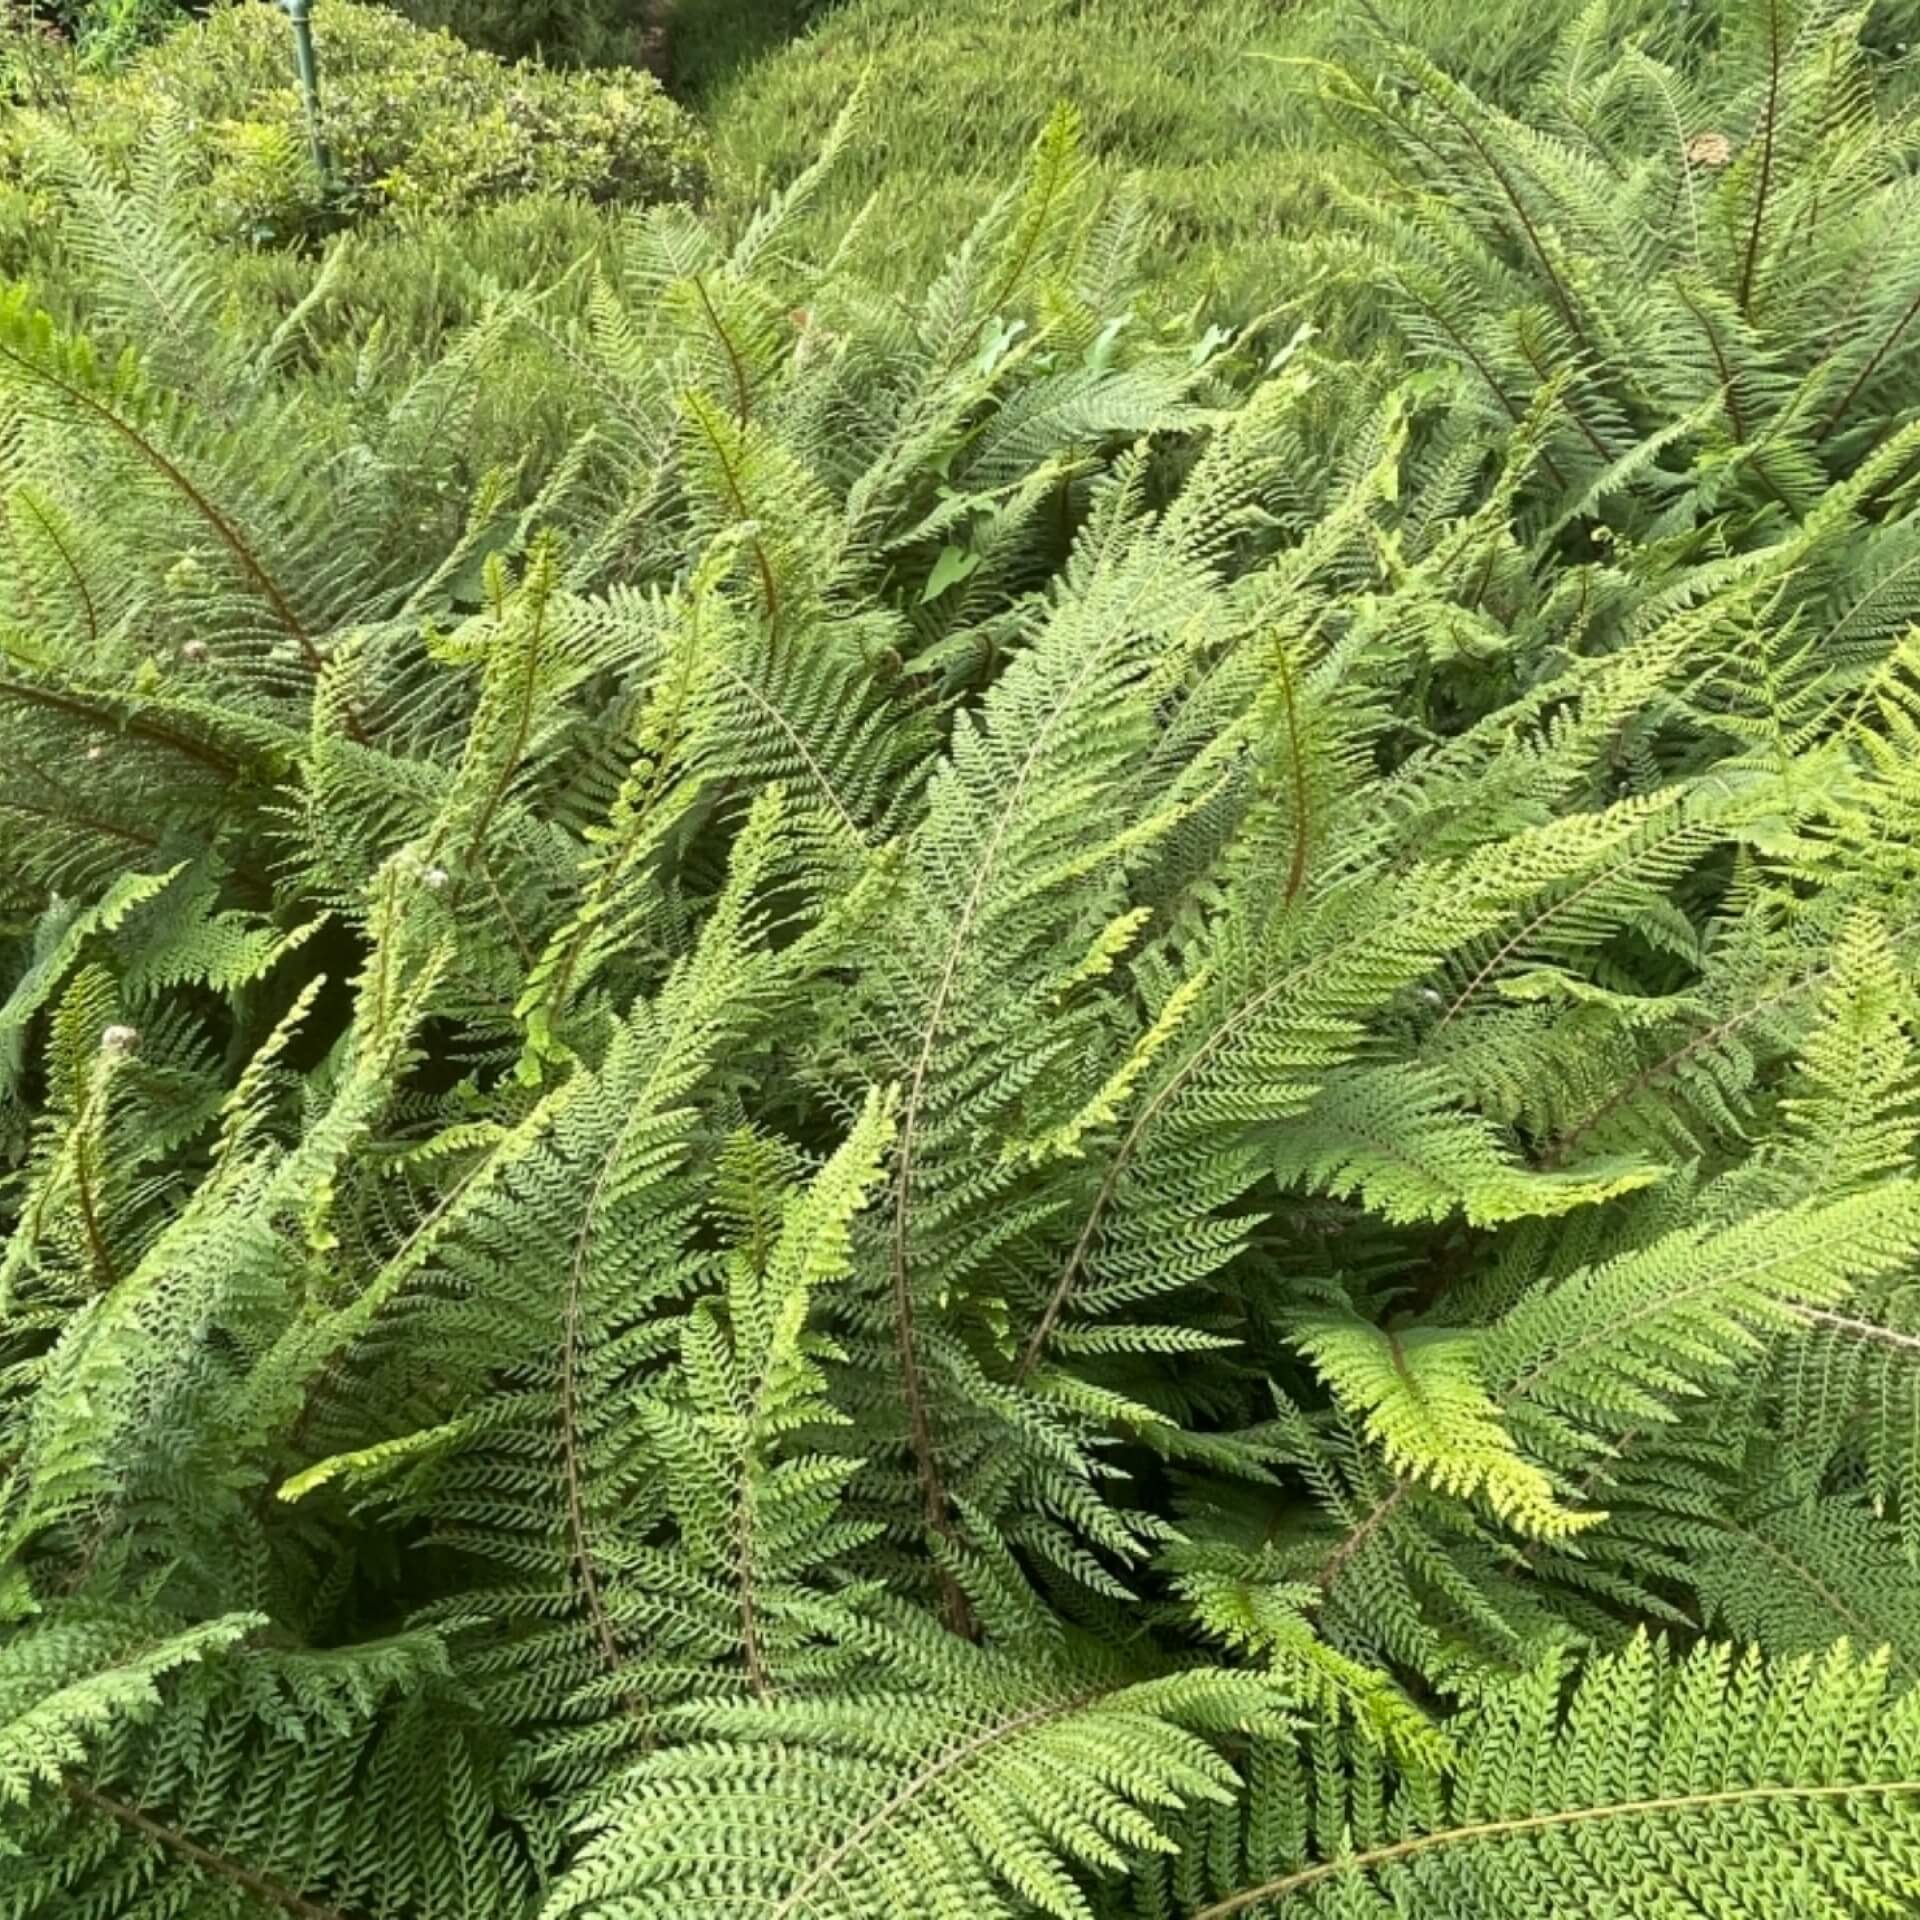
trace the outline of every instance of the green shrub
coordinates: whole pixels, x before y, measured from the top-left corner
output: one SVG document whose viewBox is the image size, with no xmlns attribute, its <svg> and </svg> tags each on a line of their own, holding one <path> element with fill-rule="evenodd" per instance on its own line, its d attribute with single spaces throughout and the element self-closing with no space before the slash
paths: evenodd
<svg viewBox="0 0 1920 1920">
<path fill-rule="evenodd" d="M 534 286 L 566 286 L 565 296 L 549 296 L 550 312 L 585 297 L 592 278 L 574 269 L 615 249 L 623 209 L 575 194 L 540 189 L 456 208 L 369 219 L 324 241 L 331 254 L 317 295 L 313 247 L 228 246 L 204 219 L 205 154 L 179 116 L 161 118 L 122 163 L 133 192 L 124 198 L 103 183 L 98 154 L 65 112 L 55 110 L 18 118 L 9 129 L 15 165 L 0 177 L 0 275 L 32 282 L 41 301 L 66 322 L 112 337 L 113 287 L 146 245 L 191 239 L 203 262 L 235 329 L 272 331 L 298 309 L 303 353 L 358 352 L 358 342 L 377 329 L 383 354 L 401 364 L 420 364 L 502 295 Z M 72 94 L 72 56 L 57 43 L 38 38 L 24 45 L 19 85 L 23 101 L 52 110 Z M 105 206 L 130 225 L 109 233 L 100 223 Z"/>
<path fill-rule="evenodd" d="M 263 0 L 238 0 L 152 46 L 118 74 L 72 73 L 63 115 L 111 172 L 123 173 L 157 120 L 171 115 L 190 136 L 194 171 L 188 214 L 203 230 L 229 240 L 264 246 L 304 239 L 344 222 L 385 215 L 441 214 L 526 193 L 568 194 L 599 202 L 642 203 L 695 196 L 703 179 L 701 142 L 691 123 L 644 73 L 609 79 L 551 73 L 534 64 L 509 65 L 376 6 L 327 0 L 314 13 L 326 129 L 340 177 L 331 190 L 312 167 L 285 15 Z M 5 135 L 5 169 L 15 183 L 36 181 L 33 127 L 16 123 Z"/>
</svg>

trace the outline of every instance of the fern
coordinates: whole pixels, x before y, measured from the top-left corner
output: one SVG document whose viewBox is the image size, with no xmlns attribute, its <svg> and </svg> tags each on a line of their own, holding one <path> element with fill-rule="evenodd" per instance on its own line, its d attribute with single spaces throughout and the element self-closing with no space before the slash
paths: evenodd
<svg viewBox="0 0 1920 1920">
<path fill-rule="evenodd" d="M 1215 1879 L 1247 1879 L 1191 1909 L 1214 1920 L 1245 1912 L 1399 1912 L 1410 1902 L 1450 1902 L 1495 1915 L 1533 1910 L 1542 1896 L 1634 1900 L 1655 1895 L 1709 1907 L 1723 1900 L 1748 1906 L 1769 1888 L 1790 1884 L 1835 1912 L 1864 1912 L 1908 1896 L 1910 1870 L 1898 1841 L 1884 1851 L 1879 1834 L 1901 1832 L 1912 1822 L 1910 1704 L 1889 1701 L 1885 1667 L 1836 1654 L 1770 1668 L 1709 1649 L 1678 1661 L 1644 1640 L 1588 1670 L 1573 1689 L 1554 1660 L 1476 1700 L 1464 1716 L 1476 1755 L 1443 1784 L 1417 1774 L 1395 1780 L 1367 1755 L 1344 1756 L 1325 1738 L 1265 1761 L 1250 1806 L 1191 1850 Z"/>
<path fill-rule="evenodd" d="M 1276 71 L 1321 109 L 1323 217 L 1273 247 L 1308 276 L 1318 333 L 1172 317 L 1143 281 L 1140 202 L 1110 203 L 1069 111 L 917 287 L 806 252 L 811 172 L 729 234 L 701 212 L 539 213 L 592 243 L 557 277 L 507 249 L 530 208 L 243 262 L 178 213 L 205 129 L 161 123 L 144 158 L 105 155 L 86 125 L 21 124 L 66 219 L 64 286 L 0 300 L 0 819 L 0 1913 L 493 1920 L 678 1913 L 1149 1920 L 1292 1912 L 1895 1912 L 1920 1901 L 1915 1247 L 1916 692 L 1909 125 L 1856 18 L 1821 4 L 1715 9 L 1711 34 L 1598 0 L 1492 100 L 1435 60 L 1415 8 L 1328 34 L 1350 59 Z M 407 259 L 458 315 L 431 323 L 372 263 Z"/>
</svg>

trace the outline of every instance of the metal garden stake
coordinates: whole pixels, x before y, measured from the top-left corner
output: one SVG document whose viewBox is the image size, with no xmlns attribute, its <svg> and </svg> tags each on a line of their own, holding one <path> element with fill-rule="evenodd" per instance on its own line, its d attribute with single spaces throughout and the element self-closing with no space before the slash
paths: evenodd
<svg viewBox="0 0 1920 1920">
<path fill-rule="evenodd" d="M 332 156 L 322 130 L 317 73 L 317 65 L 311 28 L 312 0 L 279 0 L 293 26 L 295 60 L 313 157 L 323 179 L 331 182 L 333 169 Z"/>
</svg>

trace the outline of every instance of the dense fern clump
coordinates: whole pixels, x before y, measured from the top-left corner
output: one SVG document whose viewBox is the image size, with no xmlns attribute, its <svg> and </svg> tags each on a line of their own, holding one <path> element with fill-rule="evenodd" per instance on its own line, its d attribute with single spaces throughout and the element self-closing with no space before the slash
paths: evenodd
<svg viewBox="0 0 1920 1920">
<path fill-rule="evenodd" d="M 311 262 L 286 314 L 224 298 L 224 257 L 172 214 L 178 129 L 159 128 L 126 188 L 55 152 L 80 280 L 55 318 L 24 288 L 0 305 L 5 876 L 0 881 L 0 1914 L 397 1920 L 1429 1914 L 1902 1912 L 1920 1900 L 1920 1300 L 1914 1295 L 1920 664 L 1911 593 L 1920 427 L 1907 408 L 1907 121 L 1884 110 L 1857 14 L 1784 0 L 1712 58 L 1672 65 L 1591 7 L 1523 123 L 1387 35 L 1370 72 L 1311 69 L 1345 178 L 1380 177 L 1311 240 L 1324 335 L 1150 321 L 1139 205 L 1104 198 L 1063 113 L 1010 190 L 911 298 L 799 243 L 816 169 L 728 236 L 679 206 L 639 213 L 551 290 L 502 281 L 424 365 L 330 304 L 351 249 Z"/>
</svg>

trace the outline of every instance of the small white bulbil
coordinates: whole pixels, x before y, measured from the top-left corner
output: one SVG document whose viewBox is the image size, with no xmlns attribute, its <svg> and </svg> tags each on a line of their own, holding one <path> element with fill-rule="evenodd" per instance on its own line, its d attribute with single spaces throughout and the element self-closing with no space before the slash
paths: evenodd
<svg viewBox="0 0 1920 1920">
<path fill-rule="evenodd" d="M 103 1056 L 110 1058 L 123 1058 L 137 1051 L 140 1039 L 139 1031 L 132 1026 L 118 1024 L 107 1027 L 102 1033 L 99 1050 Z"/>
<path fill-rule="evenodd" d="M 425 869 L 421 876 L 422 884 L 431 890 L 438 891 L 448 885 L 449 877 L 447 870 L 435 864 Z"/>
</svg>

